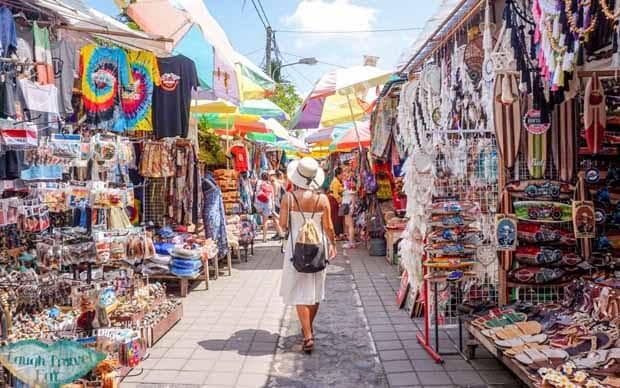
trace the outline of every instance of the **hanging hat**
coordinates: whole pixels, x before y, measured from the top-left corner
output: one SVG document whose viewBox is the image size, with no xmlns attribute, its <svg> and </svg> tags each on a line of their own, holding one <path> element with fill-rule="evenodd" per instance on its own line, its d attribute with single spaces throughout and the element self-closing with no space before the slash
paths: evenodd
<svg viewBox="0 0 620 388">
<path fill-rule="evenodd" d="M 320 168 L 319 163 L 313 158 L 309 157 L 305 157 L 301 159 L 293 161 L 287 166 L 287 173 L 288 179 L 295 185 L 301 188 L 315 190 L 321 187 L 325 178 L 324 170 Z"/>
</svg>

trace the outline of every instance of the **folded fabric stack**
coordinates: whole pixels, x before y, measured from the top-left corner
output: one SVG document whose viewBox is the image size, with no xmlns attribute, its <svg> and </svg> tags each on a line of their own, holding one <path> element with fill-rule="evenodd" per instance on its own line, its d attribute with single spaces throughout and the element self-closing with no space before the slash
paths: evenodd
<svg viewBox="0 0 620 388">
<path fill-rule="evenodd" d="M 179 277 L 197 277 L 200 273 L 203 263 L 201 257 L 201 249 L 190 249 L 175 247 L 170 252 L 172 258 L 170 262 L 170 272 Z"/>
<path fill-rule="evenodd" d="M 169 243 L 155 243 L 155 250 L 156 254 L 152 257 L 145 259 L 140 272 L 144 275 L 155 275 L 168 274 L 170 271 L 170 267 L 169 269 L 171 259 L 170 252 L 174 247 L 174 245 Z"/>
</svg>

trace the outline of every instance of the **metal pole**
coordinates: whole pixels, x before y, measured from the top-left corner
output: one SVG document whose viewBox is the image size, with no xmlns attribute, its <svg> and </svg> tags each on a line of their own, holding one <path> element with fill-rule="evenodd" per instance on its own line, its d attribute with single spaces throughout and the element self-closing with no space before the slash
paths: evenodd
<svg viewBox="0 0 620 388">
<path fill-rule="evenodd" d="M 267 27 L 266 28 L 266 41 L 265 62 L 265 67 L 267 75 L 271 78 L 273 77 L 272 70 L 271 56 L 272 50 L 272 38 L 273 34 L 272 30 L 270 26 L 269 26 Z"/>
<path fill-rule="evenodd" d="M 227 170 L 231 169 L 230 168 L 230 158 L 228 157 L 229 149 L 230 136 L 229 135 L 229 126 L 228 117 L 226 120 L 226 152 Z"/>
<path fill-rule="evenodd" d="M 361 153 L 362 148 L 361 141 L 358 130 L 356 120 L 355 121 L 352 105 L 350 100 L 350 96 L 351 95 L 347 94 L 347 99 L 349 110 L 350 111 L 351 119 L 353 122 L 355 132 L 358 143 L 358 146 Z"/>
</svg>

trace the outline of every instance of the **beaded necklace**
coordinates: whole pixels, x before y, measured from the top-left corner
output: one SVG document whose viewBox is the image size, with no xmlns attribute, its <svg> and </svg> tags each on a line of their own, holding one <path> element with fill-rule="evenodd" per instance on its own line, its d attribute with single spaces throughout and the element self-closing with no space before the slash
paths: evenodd
<svg viewBox="0 0 620 388">
<path fill-rule="evenodd" d="M 616 21 L 619 17 L 620 19 L 620 9 L 618 12 L 614 13 L 611 11 L 608 3 L 607 0 L 600 0 L 599 2 L 601 6 L 603 12 L 606 17 L 611 21 Z M 620 0 L 616 0 L 619 1 L 620 1 Z"/>
<path fill-rule="evenodd" d="M 563 54 L 567 51 L 567 47 L 565 46 L 560 46 L 559 42 L 558 41 L 553 35 L 553 33 L 551 23 L 549 19 L 547 19 L 544 21 L 547 38 L 553 51 L 559 54 Z"/>
<path fill-rule="evenodd" d="M 572 0 L 565 0 L 565 8 L 568 23 L 571 31 L 579 36 L 580 38 L 584 38 L 592 32 L 593 32 L 596 27 L 597 22 L 597 18 L 591 15 L 591 19 L 589 25 L 585 28 L 577 26 L 577 18 L 574 13 L 572 9 Z M 578 6 L 585 7 L 591 7 L 591 0 L 582 0 L 578 2 Z"/>
</svg>

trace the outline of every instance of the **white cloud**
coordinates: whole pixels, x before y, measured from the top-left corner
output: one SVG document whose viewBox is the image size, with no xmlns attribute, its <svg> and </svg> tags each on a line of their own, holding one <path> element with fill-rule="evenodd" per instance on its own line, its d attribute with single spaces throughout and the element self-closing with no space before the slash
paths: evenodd
<svg viewBox="0 0 620 388">
<path fill-rule="evenodd" d="M 301 30 L 330 32 L 331 31 L 342 31 L 355 30 L 365 31 L 373 28 L 376 21 L 377 10 L 373 8 L 361 5 L 354 4 L 352 0 L 301 0 L 293 13 L 282 18 L 283 23 L 293 29 Z M 356 34 L 349 36 L 322 34 L 305 34 L 296 41 L 296 47 L 310 46 L 338 36 L 338 41 L 347 40 L 353 40 L 360 41 L 368 38 L 367 34 Z"/>
</svg>

